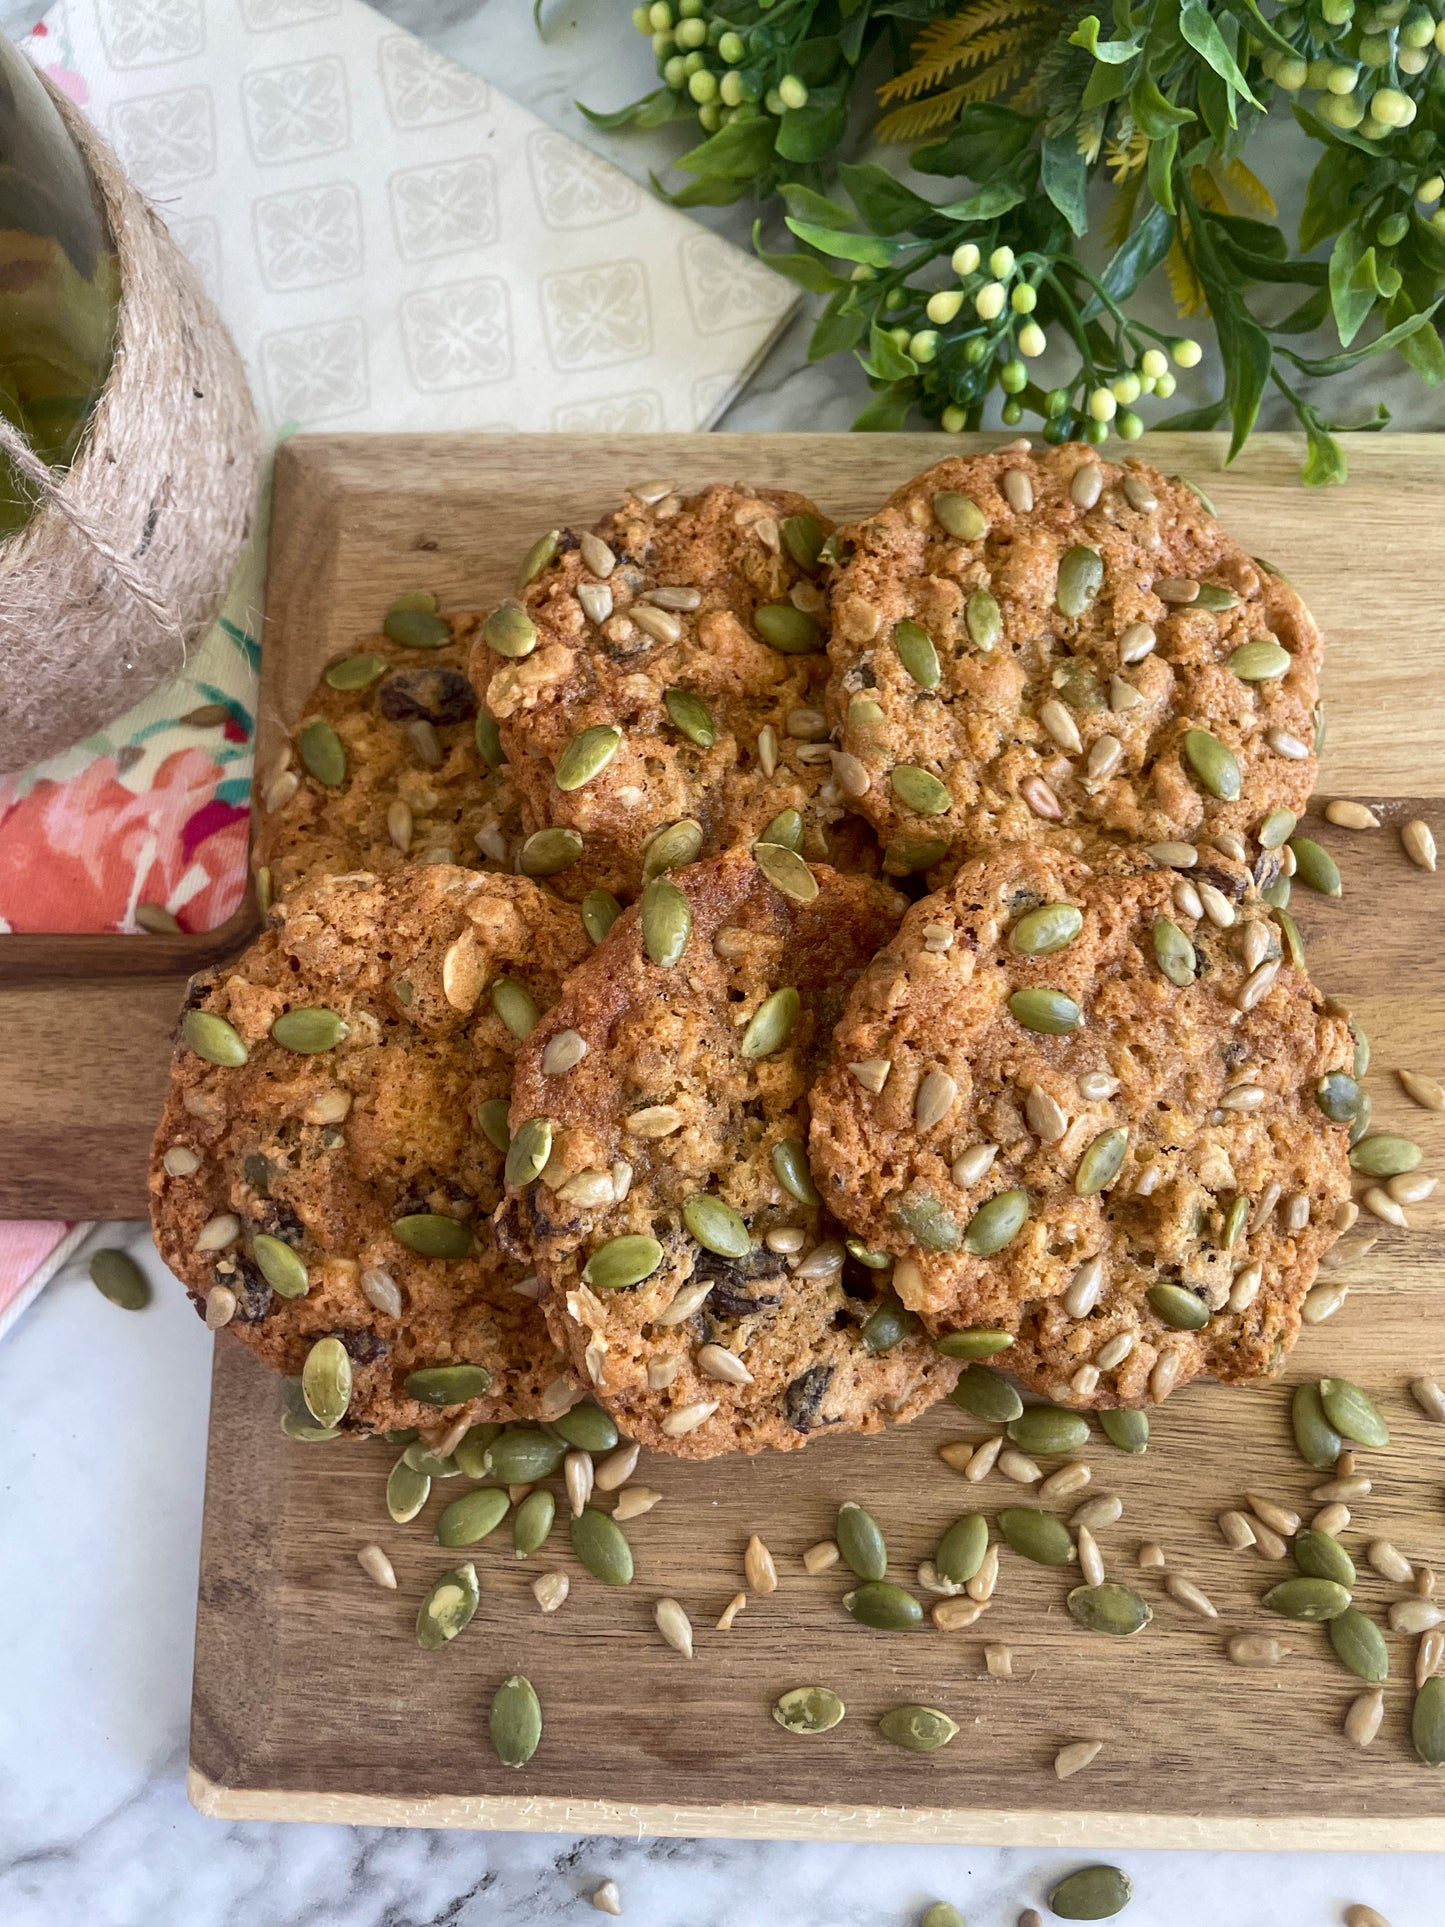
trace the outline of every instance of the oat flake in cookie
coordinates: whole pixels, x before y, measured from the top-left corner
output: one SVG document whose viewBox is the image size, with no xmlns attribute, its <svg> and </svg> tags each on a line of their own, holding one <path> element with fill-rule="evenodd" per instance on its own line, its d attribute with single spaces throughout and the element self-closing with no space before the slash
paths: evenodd
<svg viewBox="0 0 1445 1927">
<path fill-rule="evenodd" d="M 519 1028 L 558 997 L 563 976 L 590 948 L 576 912 L 529 882 L 441 866 L 321 879 L 276 906 L 273 924 L 238 961 L 192 982 L 152 1158 L 152 1218 L 159 1250 L 211 1323 L 224 1323 L 271 1367 L 295 1377 L 317 1339 L 339 1336 L 352 1364 L 347 1429 L 441 1428 L 464 1414 L 476 1420 L 557 1414 L 580 1394 L 564 1359 L 549 1342 L 524 1265 L 497 1250 L 490 1218 L 502 1195 L 503 1127 L 519 1039 L 497 1013 L 497 1001 Z M 480 1367 L 491 1382 L 460 1404 L 417 1398 L 413 1372 L 458 1364 Z M 417 1246 L 463 1254 L 427 1256 Z"/>
<path fill-rule="evenodd" d="M 474 615 L 428 618 L 449 639 L 437 648 L 406 648 L 384 634 L 365 637 L 329 666 L 311 691 L 283 748 L 257 779 L 253 866 L 268 872 L 271 897 L 279 898 L 305 880 L 354 871 L 385 873 L 407 863 L 438 862 L 509 871 L 521 839 L 520 816 L 495 741 L 495 728 L 480 710 L 466 672 Z"/>
<path fill-rule="evenodd" d="M 897 936 L 856 984 L 812 1100 L 811 1163 L 824 1200 L 863 1242 L 895 1257 L 894 1289 L 938 1333 L 990 1327 L 1015 1336 L 997 1362 L 1054 1399 L 1095 1407 L 1156 1400 L 1201 1371 L 1231 1381 L 1271 1373 L 1299 1332 L 1300 1306 L 1349 1190 L 1346 1145 L 1353 1042 L 1346 1021 L 1281 954 L 1281 930 L 1240 869 L 1221 859 L 1182 877 L 1135 851 L 1102 852 L 1096 866 L 1039 845 L 1011 845 L 964 864 L 947 889 L 912 906 Z M 1321 1080 L 1340 1073 L 1325 1093 L 1337 1123 L 1320 1106 Z"/>
<path fill-rule="evenodd" d="M 682 861 L 755 839 L 785 811 L 802 817 L 791 833 L 809 858 L 876 872 L 879 854 L 866 824 L 846 813 L 834 774 L 823 707 L 827 630 L 818 552 L 830 526 L 804 496 L 738 484 L 681 497 L 664 489 L 635 491 L 591 532 L 552 531 L 524 566 L 534 577 L 483 625 L 471 660 L 473 682 L 498 720 L 528 830 L 565 833 L 546 860 L 553 885 L 569 897 L 600 886 L 629 901 L 642 885 L 652 838 L 682 823 Z"/>
<path fill-rule="evenodd" d="M 512 1120 L 515 1158 L 509 1174 L 532 1232 L 547 1321 L 628 1435 L 655 1449 L 700 1459 L 732 1450 L 791 1449 L 826 1431 L 870 1431 L 912 1417 L 952 1387 L 957 1368 L 937 1355 L 889 1292 L 886 1274 L 845 1258 L 838 1228 L 819 1210 L 806 1163 L 807 1093 L 852 980 L 897 924 L 900 902 L 888 887 L 817 867 L 812 900 L 800 903 L 769 883 L 746 849 L 677 872 L 621 919 L 532 1037 L 519 1063 Z"/>
<path fill-rule="evenodd" d="M 939 852 L 957 857 L 990 842 L 1042 839 L 1079 851 L 1097 836 L 1144 845 L 1229 830 L 1247 836 L 1273 807 L 1302 811 L 1313 784 L 1321 637 L 1290 585 L 1239 548 L 1190 488 L 1136 461 L 1118 467 L 1080 444 L 1034 455 L 1025 444 L 980 457 L 945 460 L 904 486 L 879 513 L 838 533 L 842 562 L 833 579 L 828 710 L 845 752 L 858 763 L 852 801 L 890 847 L 889 871 L 929 867 Z"/>
</svg>

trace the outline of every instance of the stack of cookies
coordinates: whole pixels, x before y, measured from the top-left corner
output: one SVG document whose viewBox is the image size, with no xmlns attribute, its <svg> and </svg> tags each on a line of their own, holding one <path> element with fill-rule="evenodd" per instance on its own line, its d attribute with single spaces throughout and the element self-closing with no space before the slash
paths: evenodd
<svg viewBox="0 0 1445 1927">
<path fill-rule="evenodd" d="M 200 1309 L 301 1385 L 317 1425 L 360 1433 L 415 1427 L 444 1443 L 479 1421 L 554 1419 L 590 1395 L 637 1441 L 687 1457 L 782 1447 L 909 1419 L 951 1388 L 962 1361 L 991 1357 L 1036 1393 L 1081 1408 L 1155 1403 L 1199 1372 L 1234 1381 L 1272 1373 L 1299 1331 L 1301 1302 L 1348 1199 L 1347 1141 L 1358 1104 L 1350 1026 L 1309 983 L 1288 901 L 1291 835 L 1314 779 L 1321 639 L 1292 588 L 1233 542 L 1188 485 L 1075 445 L 1036 455 L 1023 445 L 929 469 L 868 519 L 838 530 L 804 497 L 747 485 L 636 489 L 591 532 L 547 531 L 522 564 L 517 596 L 482 616 L 404 597 L 377 636 L 328 669 L 264 788 L 256 854 L 268 928 L 242 959 L 191 986 L 152 1169 L 156 1241 Z"/>
</svg>

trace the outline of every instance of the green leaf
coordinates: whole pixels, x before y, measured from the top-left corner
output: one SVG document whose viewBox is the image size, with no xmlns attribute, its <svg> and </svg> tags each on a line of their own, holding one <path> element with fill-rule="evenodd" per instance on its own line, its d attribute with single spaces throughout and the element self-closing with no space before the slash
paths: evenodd
<svg viewBox="0 0 1445 1927">
<path fill-rule="evenodd" d="M 1130 92 L 1130 109 L 1136 126 L 1152 140 L 1160 139 L 1179 127 L 1195 121 L 1197 117 L 1191 110 L 1178 105 L 1164 96 L 1152 78 L 1142 74 L 1135 82 Z"/>
<path fill-rule="evenodd" d="M 1234 427 L 1226 462 L 1232 462 L 1244 446 L 1255 425 L 1272 364 L 1273 346 L 1267 333 L 1246 310 L 1242 302 L 1218 302 L 1212 289 L 1209 295 L 1225 369 L 1225 394 Z"/>
<path fill-rule="evenodd" d="M 869 353 L 865 360 L 860 354 L 860 361 L 866 373 L 873 378 L 890 382 L 910 379 L 917 374 L 917 365 L 912 359 L 875 320 L 870 328 Z"/>
<path fill-rule="evenodd" d="M 867 325 L 865 317 L 856 313 L 841 313 L 830 309 L 821 316 L 816 325 L 807 352 L 808 363 L 825 360 L 831 355 L 853 349 L 862 338 Z"/>
<path fill-rule="evenodd" d="M 1299 246 L 1306 252 L 1347 225 L 1357 212 L 1356 191 L 1371 171 L 1369 158 L 1350 148 L 1332 145 L 1325 149 L 1311 174 L 1299 230 Z"/>
<path fill-rule="evenodd" d="M 921 146 L 910 155 L 911 165 L 921 173 L 963 177 L 981 185 L 1006 169 L 1030 148 L 1036 121 L 995 103 L 978 103 L 965 108 L 946 139 Z"/>
<path fill-rule="evenodd" d="M 840 11 L 843 17 L 843 25 L 838 37 L 838 46 L 844 60 L 854 67 L 859 63 L 870 23 L 869 10 L 861 4 L 861 0 L 841 0 Z"/>
<path fill-rule="evenodd" d="M 1082 236 L 1087 230 L 1088 223 L 1086 206 L 1087 170 L 1083 155 L 1079 152 L 1075 133 L 1070 129 L 1060 134 L 1045 135 L 1041 152 L 1041 183 L 1048 198 L 1063 216 L 1076 236 Z"/>
<path fill-rule="evenodd" d="M 772 158 L 775 130 L 782 124 L 767 115 L 754 119 L 733 121 L 676 161 L 675 166 L 683 172 L 749 180 L 764 170 Z"/>
<path fill-rule="evenodd" d="M 1359 226 L 1347 227 L 1338 237 L 1330 257 L 1329 280 L 1332 307 L 1342 347 L 1348 348 L 1382 292 L 1379 282 L 1374 247 L 1363 247 Z"/>
<path fill-rule="evenodd" d="M 881 235 L 894 235 L 917 225 L 935 214 L 934 206 L 900 182 L 889 170 L 875 163 L 857 164 L 843 163 L 838 170 L 841 183 L 858 210 L 858 214 L 871 232 Z"/>
<path fill-rule="evenodd" d="M 990 220 L 1020 204 L 1025 198 L 1025 190 L 1016 182 L 996 178 L 978 189 L 974 194 L 961 201 L 941 205 L 934 210 L 937 215 L 954 221 L 985 221 Z"/>
<path fill-rule="evenodd" d="M 776 147 L 780 157 L 795 163 L 809 163 L 822 160 L 839 145 L 847 131 L 847 108 L 843 98 L 829 99 L 820 93 L 813 96 L 804 107 L 789 111 L 771 125 L 777 126 Z M 830 89 L 828 94 L 836 95 L 840 90 Z"/>
<path fill-rule="evenodd" d="M 782 182 L 778 191 L 785 204 L 787 212 L 799 219 L 830 228 L 852 229 L 855 218 L 854 213 L 839 203 L 800 183 Z"/>
<path fill-rule="evenodd" d="M 1360 347 L 1327 357 L 1316 359 L 1302 357 L 1289 350 L 1284 351 L 1293 364 L 1309 375 L 1324 378 L 1336 375 L 1395 348 L 1421 331 L 1431 327 L 1438 302 L 1429 309 L 1411 316 Z"/>
<path fill-rule="evenodd" d="M 574 103 L 588 121 L 599 129 L 610 131 L 630 125 L 646 128 L 654 127 L 690 111 L 691 103 L 684 104 L 685 97 L 668 88 L 663 87 L 622 108 L 608 112 L 599 112 L 578 101 Z"/>
<path fill-rule="evenodd" d="M 1228 86 L 1211 68 L 1201 65 L 1197 77 L 1197 98 L 1200 115 L 1211 136 L 1222 152 L 1237 125 L 1237 117 L 1234 103 L 1235 99 Z"/>
<path fill-rule="evenodd" d="M 1343 450 L 1312 410 L 1301 412 L 1301 419 L 1307 438 L 1308 452 L 1301 470 L 1301 481 L 1308 486 L 1342 485 L 1347 479 L 1347 465 Z"/>
<path fill-rule="evenodd" d="M 1179 17 L 1180 33 L 1233 92 L 1257 108 L 1263 106 L 1250 88 L 1218 23 L 1201 0 L 1184 0 Z"/>
<path fill-rule="evenodd" d="M 840 66 L 840 59 L 837 35 L 832 34 L 809 37 L 794 48 L 789 65 L 792 72 L 798 75 L 812 92 L 822 88 L 834 78 Z"/>
<path fill-rule="evenodd" d="M 1228 403 L 1222 399 L 1190 410 L 1182 411 L 1152 424 L 1153 429 L 1185 432 L 1206 431 L 1218 428 L 1228 415 Z"/>
<path fill-rule="evenodd" d="M 1445 346 L 1434 326 L 1417 329 L 1401 338 L 1396 345 L 1401 356 L 1428 385 L 1435 386 L 1445 379 Z M 1400 295 L 1392 304 L 1389 312 L 1392 322 L 1398 314 L 1401 320 L 1407 319 L 1411 309 L 1406 297 Z"/>
<path fill-rule="evenodd" d="M 756 220 L 753 229 L 753 244 L 757 258 L 770 268 L 810 292 L 829 294 L 849 285 L 831 272 L 825 263 L 803 253 L 775 253 L 764 249 L 761 238 L 762 221 Z"/>
<path fill-rule="evenodd" d="M 1112 40 L 1099 40 L 1100 22 L 1096 15 L 1086 15 L 1068 38 L 1068 43 L 1085 49 L 1099 62 L 1112 65 L 1123 64 L 1137 54 L 1143 43 L 1143 32 L 1135 32 L 1126 39 Z"/>
<path fill-rule="evenodd" d="M 1225 4 L 1247 30 L 1251 36 L 1264 42 L 1275 51 L 1294 58 L 1296 49 L 1263 15 L 1255 0 L 1223 0 Z"/>
<path fill-rule="evenodd" d="M 1177 213 L 1174 185 L 1175 166 L 1179 143 L 1178 128 L 1171 128 L 1164 138 L 1150 141 L 1147 159 L 1147 181 L 1152 197 L 1173 218 Z"/>
<path fill-rule="evenodd" d="M 797 237 L 827 255 L 878 268 L 888 268 L 911 243 L 888 238 L 842 231 L 804 221 L 788 216 L 785 224 Z"/>
<path fill-rule="evenodd" d="M 913 400 L 913 383 L 903 383 L 885 390 L 876 396 L 851 425 L 854 432 L 877 432 L 897 430 L 902 427 Z"/>
<path fill-rule="evenodd" d="M 1108 295 L 1121 305 L 1132 295 L 1143 281 L 1166 257 L 1175 234 L 1175 224 L 1168 209 L 1156 201 L 1108 263 L 1099 278 Z M 1104 311 L 1104 303 L 1094 294 L 1083 311 L 1082 318 L 1087 323 Z"/>
<path fill-rule="evenodd" d="M 749 190 L 747 181 L 714 176 L 704 176 L 675 191 L 667 189 L 655 172 L 650 172 L 650 179 L 655 191 L 672 205 L 679 208 L 728 205 L 740 199 Z"/>
<path fill-rule="evenodd" d="M 1273 332 L 1277 334 L 1291 334 L 1312 333 L 1323 324 L 1330 313 L 1330 299 L 1328 286 L 1324 285 L 1281 320 L 1274 324 Z"/>
<path fill-rule="evenodd" d="M 1094 65 L 1080 101 L 1080 112 L 1091 113 L 1121 98 L 1128 93 L 1141 66 L 1140 62 L 1136 61 L 1126 66 Z"/>
</svg>

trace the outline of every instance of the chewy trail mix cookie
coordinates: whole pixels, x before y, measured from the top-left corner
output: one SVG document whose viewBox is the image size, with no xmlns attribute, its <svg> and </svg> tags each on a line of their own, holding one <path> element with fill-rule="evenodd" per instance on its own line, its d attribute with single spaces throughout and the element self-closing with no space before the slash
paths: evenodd
<svg viewBox="0 0 1445 1927">
<path fill-rule="evenodd" d="M 826 1430 L 870 1431 L 913 1416 L 952 1387 L 956 1368 L 937 1355 L 888 1290 L 885 1274 L 850 1259 L 818 1200 L 805 1157 L 808 1088 L 827 1051 L 830 1028 L 859 969 L 896 927 L 900 902 L 887 887 L 765 851 L 761 859 L 785 886 L 778 889 L 747 850 L 738 850 L 657 881 L 619 922 L 538 1028 L 518 1063 L 507 1177 L 529 1221 L 549 1325 L 631 1438 L 685 1457 L 800 1446 Z"/>
<path fill-rule="evenodd" d="M 548 1339 L 525 1266 L 498 1252 L 489 1218 L 501 1199 L 506 1112 L 515 1057 L 540 1011 L 557 998 L 564 975 L 590 947 L 575 909 L 552 900 L 534 883 L 437 865 L 389 874 L 320 879 L 277 905 L 272 926 L 237 963 L 194 981 L 183 1017 L 151 1170 L 152 1218 L 159 1250 L 212 1326 L 226 1325 L 275 1370 L 298 1376 L 319 1340 L 339 1339 L 350 1389 L 341 1424 L 358 1432 L 559 1413 L 579 1395 L 574 1376 Z"/>
<path fill-rule="evenodd" d="M 405 597 L 387 615 L 385 633 L 360 639 L 354 651 L 330 664 L 308 697 L 284 748 L 257 782 L 253 860 L 266 902 L 315 877 L 358 871 L 385 873 L 409 862 L 443 862 L 508 871 L 521 838 L 520 820 L 506 775 L 494 724 L 480 707 L 466 672 L 474 614 L 436 615 L 434 596 Z"/>
<path fill-rule="evenodd" d="M 1239 549 L 1192 489 L 1133 460 L 1122 468 L 1075 444 L 1035 456 L 1024 443 L 982 457 L 944 461 L 901 488 L 883 510 L 834 538 L 842 559 L 833 579 L 828 708 L 844 751 L 837 770 L 852 806 L 867 816 L 888 848 L 888 871 L 901 874 L 992 842 L 1044 839 L 1080 851 L 1095 837 L 1144 845 L 1223 832 L 1250 835 L 1273 809 L 1302 810 L 1313 783 L 1321 638 L 1299 598 L 1283 579 Z"/>
<path fill-rule="evenodd" d="M 525 873 L 546 876 L 569 897 L 598 886 L 630 901 L 651 872 L 770 833 L 809 856 L 865 867 L 872 837 L 856 818 L 842 822 L 837 845 L 829 833 L 845 812 L 833 773 L 822 695 L 826 674 L 826 601 L 819 583 L 819 553 L 829 528 L 808 500 L 785 491 L 716 485 L 685 498 L 661 486 L 635 491 L 591 532 L 550 531 L 524 561 L 519 597 L 495 610 L 481 627 L 472 658 L 472 679 L 498 723 L 530 836 L 520 858 Z"/>
<path fill-rule="evenodd" d="M 955 1338 L 961 1356 L 996 1348 L 1009 1369 L 1054 1398 L 1099 1407 L 1159 1398 L 1200 1371 L 1231 1381 L 1271 1372 L 1299 1332 L 1299 1307 L 1349 1192 L 1346 1133 L 1359 1095 L 1349 1075 L 1354 1049 L 1346 1017 L 1330 1013 L 1303 971 L 1292 920 L 1256 899 L 1241 868 L 1223 862 L 1182 874 L 1155 867 L 1145 852 L 1101 852 L 1097 866 L 1039 845 L 1014 845 L 965 864 L 947 890 L 921 901 L 855 987 L 812 1101 L 811 1162 L 825 1202 L 865 1244 L 893 1255 L 896 1293 L 939 1334 L 983 1327 L 998 1338 Z"/>
</svg>

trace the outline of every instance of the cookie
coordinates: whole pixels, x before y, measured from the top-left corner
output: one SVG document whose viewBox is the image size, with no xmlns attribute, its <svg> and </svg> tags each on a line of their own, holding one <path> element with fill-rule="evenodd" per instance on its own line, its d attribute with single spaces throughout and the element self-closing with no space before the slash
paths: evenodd
<svg viewBox="0 0 1445 1927">
<path fill-rule="evenodd" d="M 237 962 L 195 979 L 188 998 L 150 1171 L 154 1231 L 160 1252 L 211 1324 L 222 1323 L 273 1369 L 296 1376 L 318 1338 L 338 1335 L 351 1358 L 353 1388 L 345 1428 L 356 1432 L 556 1414 L 578 1397 L 578 1383 L 545 1331 L 528 1266 L 498 1249 L 490 1219 L 502 1196 L 502 1142 L 518 1038 L 498 1013 L 498 1002 L 519 1031 L 558 996 L 564 975 L 590 947 L 576 913 L 531 882 L 440 865 L 317 880 L 278 904 L 271 926 Z M 490 1377 L 461 1402 L 414 1373 L 461 1363 Z M 418 1246 L 463 1253 L 431 1257 Z"/>
<path fill-rule="evenodd" d="M 628 1435 L 655 1449 L 691 1458 L 801 1446 L 823 1431 L 871 1431 L 912 1417 L 953 1386 L 957 1367 L 937 1355 L 873 1270 L 848 1259 L 837 1228 L 819 1208 L 806 1164 L 807 1094 L 850 983 L 896 926 L 901 902 L 876 881 L 815 869 L 816 895 L 803 904 L 779 892 L 741 849 L 677 872 L 622 917 L 530 1039 L 516 1069 L 509 1178 L 532 1237 L 548 1325 Z M 674 963 L 652 961 L 678 945 L 683 902 L 691 927 Z"/>
<path fill-rule="evenodd" d="M 1351 1070 L 1353 1046 L 1346 1017 L 1332 1013 L 1291 954 L 1294 925 L 1259 901 L 1244 870 L 1227 862 L 1181 874 L 1155 866 L 1146 852 L 1104 852 L 1092 863 L 1041 845 L 1003 847 L 965 864 L 947 889 L 912 906 L 898 934 L 857 983 L 834 1038 L 834 1058 L 812 1093 L 811 1162 L 824 1201 L 862 1241 L 894 1258 L 894 1290 L 936 1332 L 994 1329 L 1008 1368 L 1053 1398 L 1089 1407 L 1157 1400 L 1201 1371 L 1232 1381 L 1271 1373 L 1299 1332 L 1301 1303 L 1349 1193 L 1346 1122 L 1330 1122 L 1318 1100 L 1322 1078 Z"/>
<path fill-rule="evenodd" d="M 476 616 L 460 614 L 430 622 L 444 621 L 452 639 L 435 648 L 405 648 L 383 634 L 363 637 L 353 651 L 331 663 L 307 698 L 286 743 L 258 784 L 252 861 L 271 899 L 320 876 L 360 871 L 383 875 L 409 862 L 443 862 L 490 870 L 510 871 L 521 836 L 520 816 L 487 718 L 482 716 L 466 668 Z"/>
<path fill-rule="evenodd" d="M 1228 536 L 1197 492 L 1133 459 L 1121 467 L 1076 444 L 1034 455 L 1024 443 L 979 457 L 944 460 L 904 486 L 878 514 L 838 532 L 841 560 L 832 580 L 828 711 L 845 755 L 838 764 L 852 806 L 866 815 L 889 851 L 888 870 L 900 874 L 998 842 L 1042 840 L 1082 853 L 1094 839 L 1139 844 L 1253 834 L 1271 809 L 1302 811 L 1314 783 L 1321 637 L 1290 584 Z"/>
<path fill-rule="evenodd" d="M 546 834 L 523 855 L 524 867 L 543 864 L 555 888 L 571 898 L 597 886 L 630 901 L 640 888 L 659 833 L 681 823 L 681 862 L 755 839 L 786 812 L 788 829 L 773 831 L 810 857 L 877 871 L 876 847 L 867 826 L 848 816 L 832 765 L 823 701 L 827 603 L 818 579 L 820 547 L 830 526 L 802 495 L 714 485 L 688 497 L 653 489 L 633 492 L 591 532 L 553 531 L 533 558 L 534 578 L 484 623 L 472 659 L 472 678 L 499 725 L 527 830 Z"/>
</svg>

